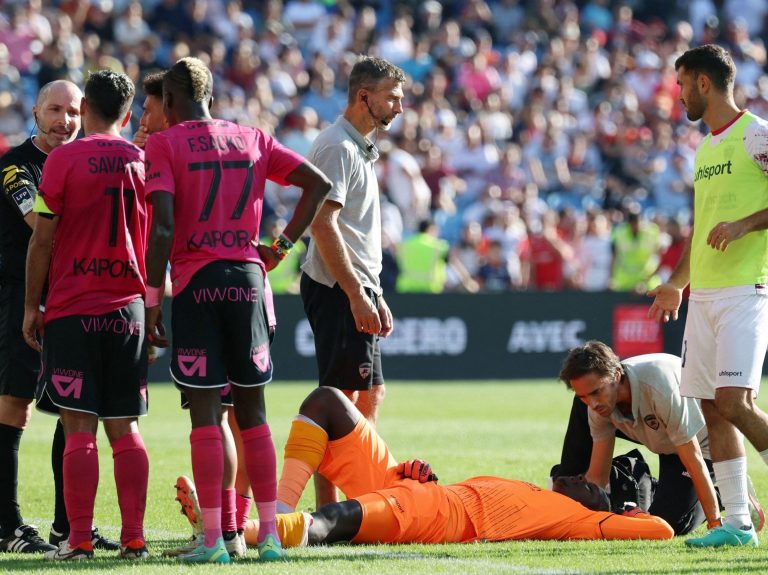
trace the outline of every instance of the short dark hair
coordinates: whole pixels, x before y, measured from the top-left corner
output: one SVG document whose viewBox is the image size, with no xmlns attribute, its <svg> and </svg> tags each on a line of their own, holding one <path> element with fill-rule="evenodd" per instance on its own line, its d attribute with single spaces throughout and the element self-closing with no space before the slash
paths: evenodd
<svg viewBox="0 0 768 575">
<path fill-rule="evenodd" d="M 688 72 L 696 75 L 702 73 L 709 77 L 713 85 L 722 92 L 726 92 L 733 86 L 736 72 L 736 67 L 730 54 L 727 50 L 720 46 L 712 44 L 707 44 L 688 50 L 675 60 L 675 71 L 682 67 Z"/>
<path fill-rule="evenodd" d="M 609 346 L 599 341 L 591 340 L 581 346 L 571 349 L 562 366 L 559 377 L 570 390 L 571 386 L 570 381 L 591 373 L 595 373 L 602 377 L 607 377 L 615 374 L 617 370 L 624 373 L 619 358 Z"/>
<path fill-rule="evenodd" d="M 108 69 L 104 69 L 91 73 L 86 82 L 84 92 L 85 98 L 90 109 L 103 120 L 112 123 L 124 117 L 128 111 L 135 95 L 135 85 L 127 75 Z"/>
<path fill-rule="evenodd" d="M 198 103 L 207 103 L 212 96 L 213 84 L 212 74 L 203 61 L 193 57 L 185 57 L 177 61 L 168 71 L 164 77 L 164 83 L 169 83 L 174 85 L 181 89 L 191 101 Z"/>
<path fill-rule="evenodd" d="M 154 73 L 150 73 L 145 76 L 142 83 L 143 87 L 143 91 L 146 96 L 153 96 L 162 99 L 163 93 L 163 81 L 165 76 L 165 72 L 156 72 Z"/>
<path fill-rule="evenodd" d="M 353 103 L 358 90 L 367 87 L 373 88 L 381 81 L 387 79 L 394 80 L 402 85 L 406 79 L 406 75 L 400 68 L 381 58 L 368 56 L 361 56 L 352 68 L 349 79 L 348 90 L 348 102 Z"/>
</svg>

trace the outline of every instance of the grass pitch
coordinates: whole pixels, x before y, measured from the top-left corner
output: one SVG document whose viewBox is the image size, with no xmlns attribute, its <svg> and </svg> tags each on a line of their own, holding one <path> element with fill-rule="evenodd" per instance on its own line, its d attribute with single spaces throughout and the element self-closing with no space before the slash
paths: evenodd
<svg viewBox="0 0 768 575">
<path fill-rule="evenodd" d="M 550 381 L 435 383 L 390 382 L 379 429 L 399 461 L 418 456 L 429 460 L 443 483 L 451 483 L 476 475 L 499 475 L 545 485 L 550 467 L 558 460 L 572 396 L 560 383 Z M 768 557 L 763 549 L 690 550 L 684 546 L 682 537 L 668 542 L 540 542 L 532 541 L 459 545 L 347 546 L 291 550 L 288 561 L 278 564 L 259 564 L 254 550 L 245 560 L 215 569 L 220 573 L 337 575 L 348 573 L 431 575 L 436 573 L 477 574 L 518 573 L 660 574 L 665 573 L 768 573 Z M 41 557 L 0 554 L 0 573 L 118 573 L 171 575 L 208 572 L 213 567 L 179 565 L 173 560 L 159 558 L 161 551 L 189 536 L 190 530 L 175 501 L 174 481 L 178 474 L 191 474 L 188 437 L 189 425 L 187 414 L 178 408 L 178 394 L 170 384 L 150 387 L 150 415 L 139 422 L 150 456 L 150 482 L 145 527 L 152 558 L 139 564 L 115 559 L 115 553 L 96 552 L 96 560 L 83 564 L 47 563 Z M 55 419 L 36 412 L 22 440 L 20 456 L 20 499 L 25 520 L 40 526 L 41 536 L 47 537 L 53 510 L 53 491 L 50 467 L 50 445 Z M 268 389 L 269 420 L 280 459 L 291 419 L 314 384 L 272 383 Z M 102 431 L 99 436 L 101 474 L 95 521 L 103 533 L 113 538 L 119 538 L 119 518 L 112 472 L 111 452 Z M 751 476 L 764 503 L 768 502 L 768 471 L 752 448 L 748 447 Z M 311 510 L 314 496 L 310 486 L 299 506 Z M 617 440 L 617 453 L 633 445 Z M 644 452 L 655 472 L 656 457 Z"/>
</svg>

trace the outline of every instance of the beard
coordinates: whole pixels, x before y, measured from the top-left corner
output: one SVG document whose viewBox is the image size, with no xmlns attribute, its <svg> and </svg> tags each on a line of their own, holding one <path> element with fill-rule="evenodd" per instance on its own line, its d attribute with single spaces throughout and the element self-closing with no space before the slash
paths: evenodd
<svg viewBox="0 0 768 575">
<path fill-rule="evenodd" d="M 686 103 L 686 114 L 689 121 L 697 121 L 702 118 L 706 108 L 705 100 L 697 93 L 692 95 Z"/>
</svg>

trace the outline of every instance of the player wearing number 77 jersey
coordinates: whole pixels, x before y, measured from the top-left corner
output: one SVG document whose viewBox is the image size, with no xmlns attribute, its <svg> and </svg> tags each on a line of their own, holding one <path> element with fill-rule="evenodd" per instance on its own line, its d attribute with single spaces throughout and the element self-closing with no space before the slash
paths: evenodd
<svg viewBox="0 0 768 575">
<path fill-rule="evenodd" d="M 70 524 L 69 539 L 45 556 L 57 560 L 92 558 L 92 516 L 98 481 L 97 425 L 100 417 L 113 451 L 115 480 L 122 519 L 121 557 L 133 559 L 147 558 L 143 527 L 148 477 L 148 455 L 138 430 L 137 418 L 147 413 L 146 381 L 147 363 L 144 323 L 145 257 L 147 215 L 144 197 L 144 167 L 142 150 L 120 137 L 120 131 L 130 119 L 135 87 L 127 76 L 104 69 L 89 76 L 80 107 L 86 138 L 54 149 L 46 162 L 35 207 L 38 217 L 29 246 L 23 335 L 29 345 L 40 351 L 37 337 L 43 335 L 42 366 L 37 392 L 37 408 L 60 415 L 66 437 L 63 466 L 65 503 Z M 47 276 L 49 284 L 45 313 L 41 314 L 39 304 Z"/>
<path fill-rule="evenodd" d="M 264 387 L 272 378 L 270 314 L 272 297 L 265 289 L 265 272 L 277 265 L 308 226 L 331 184 L 324 174 L 262 131 L 211 118 L 212 74 L 198 58 L 182 58 L 166 72 L 163 83 L 164 114 L 170 128 L 152 135 L 146 144 L 147 176 L 146 195 L 154 208 L 147 260 L 148 277 L 147 328 L 154 342 L 160 340 L 160 304 L 166 264 L 170 256 L 173 297 L 171 376 L 178 387 L 185 392 L 190 407 L 192 468 L 200 504 L 204 535 L 203 545 L 177 558 L 187 562 L 230 562 L 222 538 L 221 517 L 224 458 L 221 429 L 221 388 L 230 383 L 234 409 L 244 446 L 244 459 L 260 521 L 258 540 L 260 560 L 271 560 L 283 557 L 275 525 L 276 483 L 275 452 L 266 418 Z M 266 179 L 282 184 L 293 184 L 304 190 L 291 220 L 271 248 L 257 245 Z"/>
</svg>

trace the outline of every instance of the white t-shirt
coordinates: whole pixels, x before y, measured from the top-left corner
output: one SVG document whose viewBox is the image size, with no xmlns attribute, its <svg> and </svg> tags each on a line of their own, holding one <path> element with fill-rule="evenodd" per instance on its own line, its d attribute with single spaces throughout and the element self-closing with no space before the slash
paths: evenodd
<svg viewBox="0 0 768 575">
<path fill-rule="evenodd" d="M 626 417 L 617 409 L 608 417 L 603 417 L 589 408 L 588 415 L 591 434 L 594 441 L 606 440 L 615 435 L 617 429 L 630 438 L 644 445 L 653 452 L 659 454 L 675 454 L 677 446 L 687 443 L 694 437 L 698 438 L 704 458 L 710 459 L 707 429 L 697 400 L 681 396 L 679 389 L 681 374 L 681 359 L 675 356 L 660 353 L 637 356 L 623 361 L 622 365 L 629 381 L 632 398 L 632 414 Z"/>
</svg>

